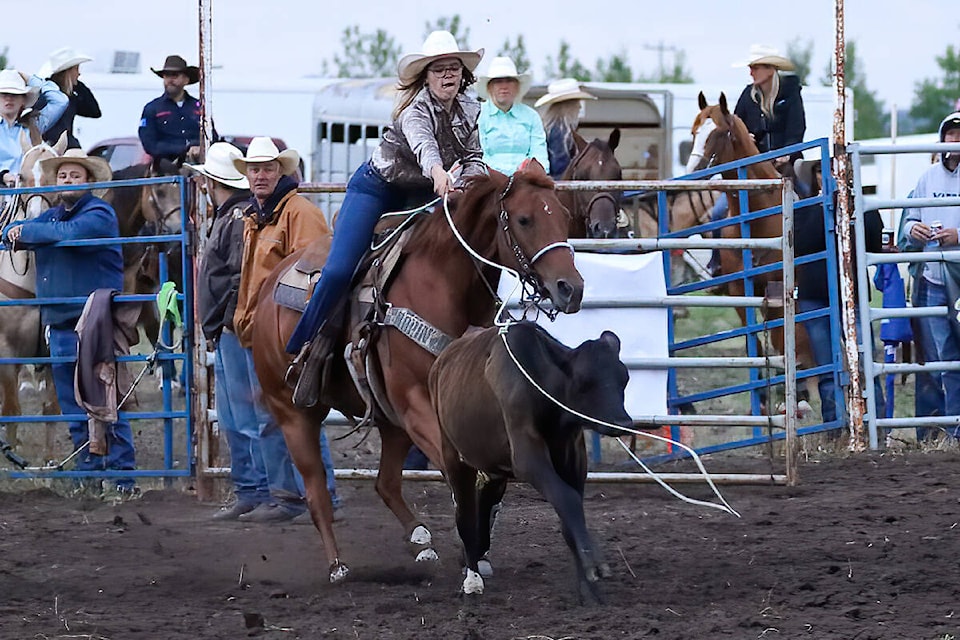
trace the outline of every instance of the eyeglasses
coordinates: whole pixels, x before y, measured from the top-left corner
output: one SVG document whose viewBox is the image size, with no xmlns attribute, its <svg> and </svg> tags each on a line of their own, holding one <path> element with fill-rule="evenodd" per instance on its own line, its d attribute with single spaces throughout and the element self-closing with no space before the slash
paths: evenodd
<svg viewBox="0 0 960 640">
<path fill-rule="evenodd" d="M 444 76 L 448 74 L 455 75 L 462 72 L 463 68 L 463 64 L 457 63 L 458 64 L 453 64 L 441 66 L 432 66 L 428 68 L 430 72 L 438 76 Z"/>
</svg>

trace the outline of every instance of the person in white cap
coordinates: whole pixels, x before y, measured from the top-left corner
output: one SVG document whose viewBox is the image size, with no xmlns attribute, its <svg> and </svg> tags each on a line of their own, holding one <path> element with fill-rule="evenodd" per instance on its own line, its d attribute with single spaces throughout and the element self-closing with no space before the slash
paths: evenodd
<svg viewBox="0 0 960 640">
<path fill-rule="evenodd" d="M 383 212 L 405 208 L 411 200 L 423 205 L 434 195 L 444 197 L 454 186 L 449 170 L 458 162 L 462 169 L 461 178 L 486 173 L 477 127 L 480 104 L 464 92 L 476 81 L 473 73 L 482 58 L 483 49 L 475 51 L 461 50 L 454 36 L 446 31 L 434 31 L 426 38 L 420 52 L 405 55 L 398 64 L 399 93 L 392 124 L 384 133 L 380 144 L 369 161 L 362 164 L 350 179 L 338 219 L 330 253 L 309 304 L 286 346 L 288 352 L 298 354 L 295 364 L 302 364 L 299 383 L 294 392 L 294 402 L 299 406 L 311 406 L 315 401 L 320 364 L 336 333 L 336 328 L 325 325 L 329 313 L 346 292 L 354 272 L 369 244 L 376 224 Z M 316 348 L 309 347 L 316 337 Z"/>
<path fill-rule="evenodd" d="M 254 368 L 252 349 L 254 316 L 262 284 L 283 259 L 330 232 L 322 211 L 297 192 L 298 183 L 293 176 L 298 168 L 300 154 L 291 149 L 280 151 L 270 137 L 254 137 L 244 156 L 231 159 L 235 169 L 247 178 L 253 196 L 244 212 L 243 249 L 236 309 L 233 316 L 233 332 L 242 350 L 243 361 L 256 397 L 260 395 Z M 302 497 L 302 479 L 297 476 L 280 428 L 261 404 L 257 402 L 260 446 L 272 500 L 247 513 L 236 515 L 243 522 L 281 522 L 293 519 L 307 512 Z"/>
<path fill-rule="evenodd" d="M 91 61 L 92 58 L 70 47 L 65 47 L 53 51 L 37 73 L 40 78 L 47 79 L 55 83 L 63 94 L 68 97 L 68 105 L 60 117 L 43 135 L 43 139 L 50 144 L 54 144 L 65 131 L 68 137 L 68 148 L 81 148 L 80 144 L 73 132 L 74 120 L 76 116 L 91 118 L 100 118 L 102 114 L 98 103 L 91 90 L 80 80 L 80 64 Z"/>
<path fill-rule="evenodd" d="M 546 134 L 546 138 L 550 169 L 549 173 L 555 180 L 561 177 L 576 154 L 576 146 L 573 134 L 579 125 L 580 114 L 585 99 L 597 99 L 593 95 L 582 89 L 579 82 L 572 78 L 564 78 L 550 83 L 546 94 L 536 101 L 535 108 L 547 107 L 541 112 Z"/>
<path fill-rule="evenodd" d="M 932 261 L 924 263 L 915 279 L 911 301 L 914 307 L 929 306 L 945 306 L 950 311 L 947 315 L 917 317 L 915 339 L 926 362 L 960 361 L 960 327 L 957 320 L 957 312 L 960 308 L 960 271 L 952 261 Z M 904 208 L 903 234 L 908 238 L 911 249 L 932 252 L 952 252 L 960 250 L 960 206 L 949 206 Z M 960 151 L 942 152 L 940 161 L 929 167 L 920 177 L 911 195 L 912 198 L 954 198 L 960 195 Z M 943 415 L 960 415 L 960 371 L 944 371 L 933 376 L 936 389 L 926 391 L 925 396 L 941 391 L 943 395 Z M 960 111 L 945 116 L 939 127 L 939 142 L 960 143 Z M 952 439 L 960 438 L 960 427 L 951 426 L 945 431 Z"/>
<path fill-rule="evenodd" d="M 257 375 L 248 362 L 234 330 L 233 318 L 236 310 L 242 265 L 244 225 L 244 212 L 250 205 L 251 194 L 247 177 L 236 168 L 233 161 L 243 155 L 239 149 L 225 141 L 210 145 L 204 164 L 185 164 L 202 176 L 204 189 L 215 215 L 197 276 L 197 307 L 204 336 L 213 345 L 217 417 L 230 449 L 231 479 L 234 484 L 234 503 L 219 510 L 212 516 L 218 520 L 234 520 L 264 504 L 272 502 L 260 435 L 261 426 L 268 421 L 267 411 L 259 404 Z M 329 459 L 328 486 L 336 510 L 339 506 L 327 440 L 324 434 L 321 441 L 326 466 Z"/>
<path fill-rule="evenodd" d="M 753 137 L 759 151 L 763 153 L 802 142 L 806 129 L 804 109 L 799 78 L 791 72 L 795 69 L 794 64 L 775 49 L 764 45 L 752 45 L 747 61 L 733 66 L 748 66 L 752 81 L 743 91 L 737 102 L 734 112 L 742 120 Z M 783 165 L 802 156 L 799 152 L 775 164 Z"/>
<path fill-rule="evenodd" d="M 28 115 L 41 134 L 51 127 L 61 116 L 67 107 L 68 97 L 60 92 L 55 83 L 41 80 L 38 76 L 29 77 L 13 69 L 0 70 L 0 184 L 15 185 L 23 152 L 21 144 L 21 135 L 29 142 L 29 125 L 22 116 Z M 25 111 L 35 104 L 41 94 L 46 101 L 41 109 Z"/>
<path fill-rule="evenodd" d="M 513 61 L 508 57 L 498 56 L 492 60 L 485 74 L 478 76 L 477 94 L 485 100 L 482 104 L 478 123 L 481 146 L 484 152 L 483 159 L 490 167 L 507 175 L 512 175 L 527 159 L 536 158 L 549 174 L 549 161 L 543 124 L 537 112 L 520 101 L 530 87 L 531 77 L 529 73 L 519 74 Z"/>
</svg>

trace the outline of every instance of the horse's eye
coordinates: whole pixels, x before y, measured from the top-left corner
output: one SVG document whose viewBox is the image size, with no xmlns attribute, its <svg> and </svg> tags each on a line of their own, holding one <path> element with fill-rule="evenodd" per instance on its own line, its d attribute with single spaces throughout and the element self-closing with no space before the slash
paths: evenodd
<svg viewBox="0 0 960 640">
<path fill-rule="evenodd" d="M 518 217 L 518 224 L 522 227 L 528 227 L 532 225 L 533 221 L 531 217 L 527 215 L 522 215 Z"/>
</svg>

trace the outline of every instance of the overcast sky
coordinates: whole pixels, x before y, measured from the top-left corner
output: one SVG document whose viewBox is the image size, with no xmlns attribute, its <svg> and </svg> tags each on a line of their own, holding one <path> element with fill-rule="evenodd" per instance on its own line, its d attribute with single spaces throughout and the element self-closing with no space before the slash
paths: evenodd
<svg viewBox="0 0 960 640">
<path fill-rule="evenodd" d="M 652 72 L 658 65 L 658 45 L 685 50 L 687 66 L 697 83 L 728 86 L 734 94 L 749 81 L 747 70 L 731 68 L 732 63 L 744 60 L 751 44 L 768 44 L 783 49 L 794 37 L 814 42 L 811 81 L 819 81 L 833 48 L 834 0 L 806 0 L 791 3 L 702 0 L 547 0 L 543 1 L 495 0 L 457 3 L 435 0 L 354 0 L 350 3 L 318 0 L 213 0 L 215 66 L 286 78 L 319 73 L 322 61 L 339 52 L 341 31 L 354 23 L 368 33 L 381 27 L 393 35 L 406 53 L 420 49 L 426 21 L 458 13 L 470 30 L 470 46 L 486 48 L 493 56 L 506 39 L 524 35 L 536 80 L 542 80 L 546 57 L 557 53 L 559 40 L 569 41 L 573 55 L 592 68 L 597 58 L 625 51 L 635 72 Z M 167 53 L 181 53 L 192 63 L 197 62 L 197 0 L 181 0 L 147 3 L 140 0 L 34 0 L 28 12 L 42 20 L 43 36 L 28 28 L 4 29 L 0 46 L 8 46 L 11 65 L 33 72 L 53 48 L 70 45 L 99 58 L 88 66 L 90 71 L 105 70 L 114 50 L 140 51 L 143 69 L 161 65 Z M 960 16 L 951 0 L 846 0 L 846 37 L 856 41 L 869 87 L 889 105 L 909 106 L 917 80 L 940 75 L 934 58 L 960 39 Z M 663 54 L 668 65 L 673 54 L 667 49 Z"/>
</svg>

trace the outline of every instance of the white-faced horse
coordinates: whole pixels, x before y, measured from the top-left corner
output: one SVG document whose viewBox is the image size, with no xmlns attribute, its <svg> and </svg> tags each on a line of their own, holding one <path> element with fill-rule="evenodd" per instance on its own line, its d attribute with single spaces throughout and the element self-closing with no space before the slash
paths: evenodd
<svg viewBox="0 0 960 640">
<path fill-rule="evenodd" d="M 39 308 L 35 306 L 0 306 L 0 358 L 21 358 L 38 357 L 48 354 L 43 342 Z M 36 274 L 33 254 L 29 252 L 0 251 L 0 300 L 24 300 L 36 297 Z M 31 145 L 23 135 L 20 143 L 24 151 L 16 187 L 25 188 L 41 186 L 40 160 L 62 155 L 67 143 L 65 133 L 54 146 L 41 142 Z M 53 194 L 19 194 L 7 197 L 0 219 L 2 226 L 35 217 L 52 205 Z M 22 415 L 19 396 L 19 381 L 22 365 L 0 366 L 0 412 L 6 416 Z M 45 414 L 59 414 L 59 409 L 48 372 L 50 368 L 44 368 L 45 373 L 39 384 Z M 7 439 L 14 445 L 19 443 L 16 424 L 7 424 L 6 431 Z M 50 454 L 52 449 L 52 430 L 47 429 L 45 454 Z"/>
</svg>

